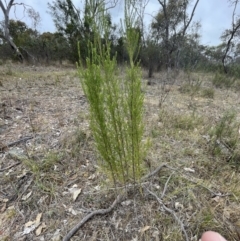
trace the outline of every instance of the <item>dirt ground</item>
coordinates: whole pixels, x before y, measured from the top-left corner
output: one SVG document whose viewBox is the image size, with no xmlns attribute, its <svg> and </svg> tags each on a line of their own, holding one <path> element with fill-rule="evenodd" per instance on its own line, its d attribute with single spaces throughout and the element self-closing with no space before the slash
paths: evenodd
<svg viewBox="0 0 240 241">
<path fill-rule="evenodd" d="M 127 195 L 112 211 L 104 215 L 95 216 L 81 227 L 71 240 L 129 240 L 178 241 L 185 240 L 198 241 L 205 230 L 217 230 L 229 240 L 240 240 L 240 152 L 239 148 L 240 138 L 240 91 L 235 88 L 215 88 L 212 84 L 212 74 L 196 73 L 189 75 L 181 72 L 171 77 L 173 84 L 163 84 L 167 77 L 165 73 L 156 74 L 151 85 L 147 85 L 147 80 L 143 78 L 143 91 L 145 95 L 145 136 L 151 140 L 151 146 L 145 160 L 146 166 L 146 174 L 152 172 L 163 163 L 168 164 L 136 189 L 118 187 L 117 192 L 127 189 Z M 0 240 L 8 241 L 39 240 L 61 240 L 83 218 L 94 210 L 108 208 L 116 198 L 116 190 L 100 170 L 92 136 L 89 129 L 88 104 L 82 90 L 77 72 L 74 67 L 53 66 L 48 67 L 8 64 L 0 66 Z M 222 147 L 221 140 L 217 139 L 213 142 L 213 131 L 226 113 L 230 110 L 235 113 L 234 122 L 222 128 L 234 131 L 236 145 L 232 148 Z M 216 143 L 220 146 L 221 154 L 214 153 Z"/>
</svg>

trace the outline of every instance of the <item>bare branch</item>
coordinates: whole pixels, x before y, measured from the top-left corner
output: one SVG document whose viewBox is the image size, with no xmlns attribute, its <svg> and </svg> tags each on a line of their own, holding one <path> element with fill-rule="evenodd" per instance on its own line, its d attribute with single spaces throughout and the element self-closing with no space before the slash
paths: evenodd
<svg viewBox="0 0 240 241">
<path fill-rule="evenodd" d="M 112 211 L 118 203 L 120 203 L 123 198 L 123 195 L 118 195 L 117 197 L 109 208 L 105 209 L 102 209 L 96 210 L 92 212 L 85 217 L 63 238 L 63 241 L 69 241 L 71 238 L 80 228 L 82 226 L 90 219 L 94 216 L 99 215 L 103 215 L 108 213 Z"/>
<path fill-rule="evenodd" d="M 143 1 L 139 1 L 139 6 L 137 6 L 137 2 L 134 2 L 133 5 L 132 5 L 136 12 L 138 16 L 141 27 L 142 37 L 143 43 L 145 42 L 144 37 L 144 21 L 145 9 L 148 4 L 150 0 L 145 0 Z"/>
<path fill-rule="evenodd" d="M 11 168 L 20 164 L 22 162 L 17 162 L 9 166 L 2 169 L 0 169 L 0 172 L 2 172 Z"/>
<path fill-rule="evenodd" d="M 184 227 L 184 225 L 180 219 L 173 210 L 165 206 L 163 202 L 156 194 L 152 192 L 148 189 L 146 187 L 147 192 L 151 194 L 151 195 L 155 197 L 158 202 L 163 208 L 164 210 L 173 215 L 175 219 L 178 223 L 180 225 L 181 229 L 185 236 L 185 240 L 187 241 L 191 241 L 190 240 L 186 231 Z"/>
<path fill-rule="evenodd" d="M 164 163 L 161 165 L 152 172 L 145 176 L 141 179 L 143 181 L 147 179 L 148 179 L 156 174 L 164 167 L 166 167 L 170 169 L 174 169 L 170 167 L 165 163 Z"/>
<path fill-rule="evenodd" d="M 109 4 L 111 5 L 104 10 L 107 11 L 115 7 L 116 7 L 117 3 L 118 5 L 118 0 L 110 0 L 109 2 L 105 3 L 107 7 L 108 3 Z M 104 0 L 103 1 L 104 3 Z"/>
<path fill-rule="evenodd" d="M 168 184 L 173 174 L 173 172 L 168 178 L 164 186 L 164 189 L 161 196 L 161 199 L 164 197 L 167 189 Z"/>
<path fill-rule="evenodd" d="M 225 62 L 227 56 L 231 46 L 232 41 L 235 35 L 238 30 L 239 28 L 240 30 L 240 19 L 239 19 L 236 24 L 235 21 L 235 12 L 237 7 L 238 1 L 239 0 L 237 0 L 233 2 L 234 4 L 234 8 L 232 16 L 232 29 L 231 29 L 229 34 L 230 36 L 227 42 L 227 44 L 226 49 L 222 58 L 222 62 L 225 74 L 226 73 L 228 72 Z"/>
<path fill-rule="evenodd" d="M 166 4 L 166 0 L 163 1 L 159 0 L 158 0 L 159 4 L 163 7 L 161 8 L 165 8 Z"/>
<path fill-rule="evenodd" d="M 10 0 L 8 4 L 7 4 L 5 0 L 6 6 L 7 7 L 4 6 L 2 0 L 0 0 L 0 6 L 4 14 L 4 15 L 9 14 L 9 12 L 14 2 L 14 0 Z"/>
<path fill-rule="evenodd" d="M 183 35 L 184 37 L 185 33 L 189 26 L 192 20 L 197 6 L 199 2 L 199 0 L 197 0 L 195 3 L 195 4 L 191 13 L 191 15 L 189 20 L 186 25 L 186 20 L 184 20 L 185 24 L 185 26 L 183 31 Z M 186 14 L 185 17 L 186 19 Z"/>
<path fill-rule="evenodd" d="M 63 241 L 69 241 L 74 234 L 88 221 L 93 217 L 97 215 L 102 215 L 106 214 L 110 212 L 124 199 L 125 195 L 124 192 L 123 194 L 119 194 L 110 207 L 106 209 L 102 209 L 96 210 L 90 213 L 81 220 L 75 227 L 71 229 L 68 233 L 63 239 Z M 143 181 L 151 177 L 159 172 L 163 167 L 167 167 L 171 169 L 173 169 L 165 164 L 162 164 L 155 170 L 141 179 L 141 181 Z M 165 185 L 164 190 L 166 191 L 168 183 L 172 174 L 168 179 Z"/>
</svg>

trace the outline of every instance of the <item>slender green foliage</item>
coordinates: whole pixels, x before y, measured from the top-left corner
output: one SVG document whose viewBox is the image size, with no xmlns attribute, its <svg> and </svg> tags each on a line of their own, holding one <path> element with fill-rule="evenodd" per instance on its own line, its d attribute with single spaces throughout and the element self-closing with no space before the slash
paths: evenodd
<svg viewBox="0 0 240 241">
<path fill-rule="evenodd" d="M 210 133 L 211 140 L 210 151 L 216 156 L 220 156 L 225 157 L 228 161 L 232 161 L 230 162 L 238 165 L 236 165 L 238 168 L 239 164 L 239 148 L 240 144 L 239 139 L 239 122 L 238 122 L 236 117 L 236 113 L 232 111 L 227 111 L 223 116 L 218 122 L 215 127 L 211 129 Z"/>
<path fill-rule="evenodd" d="M 120 184 L 135 183 L 141 178 L 143 170 L 143 159 L 146 152 L 146 145 L 143 141 L 143 134 L 144 130 L 143 119 L 143 103 L 144 97 L 141 91 L 141 72 L 140 68 L 133 59 L 136 54 L 138 46 L 138 33 L 134 29 L 134 22 L 137 17 L 129 16 L 125 10 L 125 41 L 130 58 L 130 66 L 126 68 L 126 73 L 120 74 L 118 71 L 116 56 L 112 57 L 110 50 L 111 44 L 109 40 L 109 26 L 106 18 L 107 14 L 104 9 L 105 5 L 102 5 L 98 12 L 92 15 L 94 24 L 94 41 L 88 45 L 89 53 L 86 63 L 86 68 L 80 64 L 78 68 L 80 78 L 85 95 L 88 99 L 90 110 L 90 125 L 95 141 L 97 150 L 101 161 L 100 164 L 101 169 L 112 179 L 115 185 Z M 130 1 L 125 1 L 127 8 L 131 7 Z M 88 11 L 94 11 L 90 6 Z M 81 46 L 79 46 L 79 51 L 81 55 Z"/>
</svg>

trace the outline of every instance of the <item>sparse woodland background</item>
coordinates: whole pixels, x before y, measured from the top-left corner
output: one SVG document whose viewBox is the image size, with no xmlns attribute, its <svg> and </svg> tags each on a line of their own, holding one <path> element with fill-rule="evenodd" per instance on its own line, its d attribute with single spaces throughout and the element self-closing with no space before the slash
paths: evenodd
<svg viewBox="0 0 240 241">
<path fill-rule="evenodd" d="M 237 71 L 234 67 L 238 65 L 239 61 L 239 19 L 233 7 L 233 19 L 232 25 L 222 33 L 222 43 L 217 46 L 207 46 L 200 43 L 201 22 L 193 22 L 192 18 L 197 7 L 198 1 L 189 1 L 185 0 L 177 1 L 159 1 L 159 9 L 158 13 L 152 16 L 152 21 L 148 24 L 144 23 L 144 8 L 149 1 L 135 1 L 136 8 L 138 8 L 139 22 L 135 27 L 140 36 L 139 41 L 139 52 L 136 61 L 140 61 L 141 65 L 148 70 L 150 78 L 154 71 L 164 70 L 167 68 L 199 70 L 205 71 L 221 71 L 221 65 L 225 66 L 223 71 L 227 72 L 226 64 L 230 70 L 230 65 Z M 19 60 L 18 50 L 26 63 L 35 64 L 47 64 L 67 60 L 74 63 L 79 59 L 78 55 L 77 42 L 86 50 L 81 53 L 81 58 L 86 60 L 87 54 L 88 40 L 93 41 L 93 30 L 91 24 L 91 17 L 87 5 L 95 4 L 97 13 L 97 6 L 102 1 L 86 1 L 84 9 L 78 9 L 78 6 L 74 6 L 72 1 L 58 0 L 48 3 L 48 12 L 53 18 L 57 31 L 53 33 L 47 32 L 42 33 L 38 32 L 37 27 L 41 21 L 41 17 L 38 12 L 29 6 L 25 6 L 26 15 L 32 19 L 33 27 L 27 26 L 23 21 L 7 19 L 8 23 L 2 18 L 0 33 L 1 40 L 0 50 L 2 62 L 7 59 Z M 121 23 L 113 23 L 110 11 L 108 11 L 108 23 L 110 27 L 109 39 L 111 42 L 111 49 L 112 55 L 117 54 L 117 60 L 119 64 L 125 64 L 128 60 L 128 56 L 124 42 L 124 38 Z M 118 4 L 117 0 L 113 1 L 109 1 L 107 5 L 109 10 Z M 17 6 L 14 1 L 9 1 L 10 12 Z M 228 2 L 234 7 L 239 3 L 232 0 Z M 17 49 L 9 44 L 9 38 Z M 6 24 L 8 30 L 6 35 Z"/>
</svg>

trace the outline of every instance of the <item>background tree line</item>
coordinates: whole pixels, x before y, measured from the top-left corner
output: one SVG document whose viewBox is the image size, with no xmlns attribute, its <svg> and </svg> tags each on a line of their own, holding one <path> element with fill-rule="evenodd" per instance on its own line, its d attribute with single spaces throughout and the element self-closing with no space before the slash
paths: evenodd
<svg viewBox="0 0 240 241">
<path fill-rule="evenodd" d="M 194 14 L 200 0 L 158 0 L 159 4 L 159 11 L 153 16 L 149 27 L 143 24 L 143 18 L 135 28 L 139 35 L 139 57 L 135 60 L 140 62 L 143 67 L 147 68 L 149 77 L 152 77 L 154 71 L 163 70 L 167 70 L 172 68 L 208 70 L 219 69 L 223 68 L 226 73 L 228 71 L 227 66 L 236 66 L 240 61 L 239 55 L 240 51 L 239 33 L 240 19 L 236 16 L 235 12 L 238 1 L 234 0 L 229 1 L 235 6 L 232 18 L 232 26 L 222 34 L 222 43 L 217 46 L 208 46 L 200 44 L 200 37 L 199 30 L 201 27 L 201 23 L 192 21 Z M 2 60 L 11 58 L 16 60 L 20 59 L 33 64 L 42 63 L 48 64 L 52 62 L 67 60 L 73 63 L 79 60 L 78 51 L 78 43 L 81 47 L 81 58 L 84 62 L 88 53 L 88 46 L 89 42 L 93 41 L 93 28 L 92 24 L 96 14 L 101 11 L 100 7 L 103 0 L 85 0 L 83 10 L 76 7 L 71 0 L 55 0 L 48 4 L 48 11 L 51 15 L 57 31 L 53 33 L 48 32 L 40 33 L 37 29 L 37 24 L 40 20 L 39 14 L 30 7 L 28 7 L 28 15 L 35 23 L 35 28 L 30 27 L 20 20 L 9 19 L 9 13 L 11 8 L 15 4 L 14 0 L 6 2 L 0 1 L 0 6 L 4 14 L 4 18 L 0 23 L 0 55 Z M 121 33 L 121 24 L 114 24 L 112 20 L 111 11 L 107 11 L 106 21 L 109 26 L 109 32 L 108 37 L 111 42 L 111 51 L 112 55 L 116 54 L 118 63 L 122 64 L 129 60 L 128 59 L 124 37 Z M 139 8 L 139 13 L 144 10 L 148 1 L 139 1 L 142 2 L 136 1 L 136 8 Z M 108 10 L 115 7 L 118 3 L 117 0 L 112 0 L 106 5 Z M 94 8 L 94 12 L 88 10 Z M 102 41 L 105 41 L 103 36 Z"/>
</svg>

